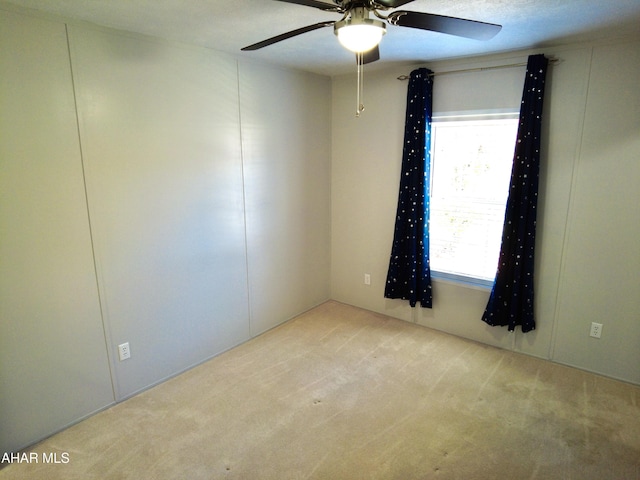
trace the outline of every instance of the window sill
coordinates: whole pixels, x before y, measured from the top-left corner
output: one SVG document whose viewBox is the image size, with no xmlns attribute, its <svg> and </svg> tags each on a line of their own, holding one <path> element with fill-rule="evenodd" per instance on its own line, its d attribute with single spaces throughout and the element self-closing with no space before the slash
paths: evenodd
<svg viewBox="0 0 640 480">
<path fill-rule="evenodd" d="M 437 281 L 441 281 L 443 282 L 480 290 L 491 290 L 495 281 L 478 278 L 431 270 L 431 278 Z"/>
</svg>

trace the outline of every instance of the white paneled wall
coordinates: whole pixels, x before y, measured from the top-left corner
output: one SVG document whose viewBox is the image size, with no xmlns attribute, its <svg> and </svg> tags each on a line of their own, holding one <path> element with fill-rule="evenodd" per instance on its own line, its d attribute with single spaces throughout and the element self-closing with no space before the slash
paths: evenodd
<svg viewBox="0 0 640 480">
<path fill-rule="evenodd" d="M 637 86 L 637 78 L 640 71 L 640 42 L 596 46 L 591 55 L 590 78 L 578 161 L 576 165 L 569 216 L 567 240 L 563 259 L 557 318 L 557 333 L 553 356 L 559 361 L 614 377 L 640 384 L 640 219 L 638 213 L 640 202 L 640 97 Z M 602 337 L 596 340 L 587 335 L 591 322 L 603 323 Z"/>
<path fill-rule="evenodd" d="M 193 366 L 328 299 L 330 240 L 330 80 L 324 77 L 241 63 L 235 58 L 206 49 L 0 8 L 0 173 L 1 177 L 0 366 L 0 451 L 12 451 L 36 441 L 92 413 Z M 129 342 L 131 359 L 118 360 L 118 344 Z"/>
<path fill-rule="evenodd" d="M 324 78 L 304 73 L 294 73 L 259 65 L 242 62 L 240 66 L 240 95 L 242 119 L 242 137 L 246 192 L 247 233 L 252 321 L 251 330 L 254 336 L 278 324 L 282 318 L 288 318 L 313 304 L 320 303 L 329 297 L 330 245 L 330 164 L 325 160 L 331 156 L 330 128 L 330 83 Z M 309 125 L 305 130 L 298 129 L 298 125 Z"/>
<path fill-rule="evenodd" d="M 0 11 L 0 453 L 28 444 L 114 401 L 111 384 L 94 268 L 78 137 L 65 25 Z"/>
<path fill-rule="evenodd" d="M 113 361 L 118 397 L 128 396 L 149 385 L 150 380 L 159 381 L 249 338 L 242 174 L 236 61 L 208 50 L 162 44 L 158 41 L 71 25 L 70 41 L 88 193 L 105 322 L 109 326 L 111 353 L 120 343 L 129 342 L 133 358 L 125 362 Z"/>
</svg>

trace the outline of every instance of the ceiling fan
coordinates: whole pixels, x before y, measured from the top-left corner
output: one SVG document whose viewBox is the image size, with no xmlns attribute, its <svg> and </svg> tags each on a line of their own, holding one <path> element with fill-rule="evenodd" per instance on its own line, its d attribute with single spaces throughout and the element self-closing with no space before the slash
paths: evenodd
<svg viewBox="0 0 640 480">
<path fill-rule="evenodd" d="M 342 19 L 335 21 L 325 21 L 293 30 L 245 47 L 240 50 L 247 51 L 256 50 L 302 34 L 322 28 L 333 26 L 334 32 L 341 44 L 358 55 L 358 62 L 369 63 L 380 59 L 378 45 L 386 30 L 385 22 L 398 26 L 415 28 L 479 40 L 487 40 L 494 37 L 501 29 L 500 25 L 434 14 L 401 10 L 396 10 L 386 15 L 379 12 L 398 8 L 414 0 L 333 0 L 329 3 L 318 0 L 276 0 L 311 7 L 326 11 L 342 14 Z M 371 13 L 376 18 L 370 18 Z"/>
</svg>

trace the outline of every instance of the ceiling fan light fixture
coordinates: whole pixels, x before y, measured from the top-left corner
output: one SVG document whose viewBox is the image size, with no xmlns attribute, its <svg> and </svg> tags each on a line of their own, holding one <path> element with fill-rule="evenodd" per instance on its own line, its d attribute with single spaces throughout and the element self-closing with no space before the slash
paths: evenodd
<svg viewBox="0 0 640 480">
<path fill-rule="evenodd" d="M 377 46 L 386 32 L 386 28 L 383 22 L 378 20 L 366 18 L 350 18 L 335 23 L 334 28 L 334 32 L 340 42 L 344 47 L 353 52 L 358 53 L 366 52 Z"/>
</svg>

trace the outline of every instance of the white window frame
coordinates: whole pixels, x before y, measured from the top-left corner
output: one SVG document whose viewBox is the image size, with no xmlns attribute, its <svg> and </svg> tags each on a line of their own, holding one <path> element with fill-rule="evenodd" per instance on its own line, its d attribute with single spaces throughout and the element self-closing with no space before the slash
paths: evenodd
<svg viewBox="0 0 640 480">
<path fill-rule="evenodd" d="M 439 124 L 447 122 L 483 121 L 492 120 L 500 120 L 507 119 L 517 121 L 519 117 L 519 111 L 512 109 L 506 109 L 502 110 L 491 110 L 452 112 L 435 113 L 432 117 L 432 134 L 435 138 L 435 130 Z M 431 266 L 431 272 L 432 278 L 449 283 L 461 284 L 473 288 L 477 288 L 485 290 L 493 287 L 494 279 L 481 278 L 463 274 L 447 272 L 435 270 Z M 432 142 L 431 149 L 431 166 L 430 191 L 434 193 L 434 179 L 437 172 L 437 161 L 435 153 L 435 142 Z M 512 151 L 515 149 L 516 137 L 514 133 Z M 505 191 L 508 192 L 508 182 L 505 186 Z M 431 242 L 431 232 L 429 236 Z"/>
</svg>

